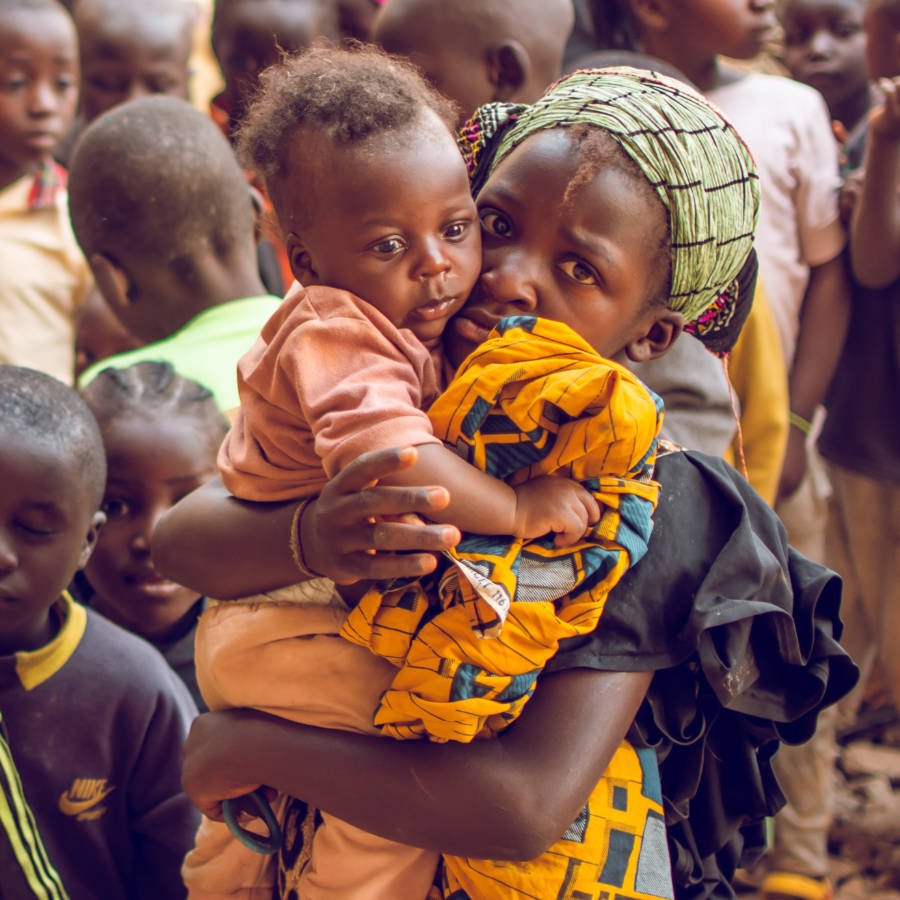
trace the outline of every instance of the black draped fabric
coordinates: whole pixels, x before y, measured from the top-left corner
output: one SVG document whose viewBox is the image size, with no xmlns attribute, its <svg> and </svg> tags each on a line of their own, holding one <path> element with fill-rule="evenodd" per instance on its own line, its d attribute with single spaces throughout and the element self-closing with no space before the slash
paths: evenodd
<svg viewBox="0 0 900 900">
<path fill-rule="evenodd" d="M 812 735 L 819 712 L 848 692 L 858 679 L 857 668 L 839 645 L 840 580 L 833 572 L 802 557 L 788 546 L 784 528 L 768 506 L 730 465 L 700 453 L 676 451 L 659 456 L 655 474 L 663 487 L 647 556 L 614 588 L 595 633 L 563 644 L 546 671 L 583 667 L 614 671 L 657 671 L 629 737 L 637 744 L 654 747 L 659 757 L 676 891 L 678 898 L 730 897 L 729 882 L 737 865 L 750 862 L 764 847 L 763 820 L 785 803 L 770 764 L 780 740 L 800 744 Z"/>
</svg>

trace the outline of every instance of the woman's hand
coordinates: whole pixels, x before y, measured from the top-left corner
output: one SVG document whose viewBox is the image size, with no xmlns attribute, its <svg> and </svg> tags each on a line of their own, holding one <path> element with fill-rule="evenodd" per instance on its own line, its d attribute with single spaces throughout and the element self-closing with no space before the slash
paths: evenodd
<svg viewBox="0 0 900 900">
<path fill-rule="evenodd" d="M 260 714 L 247 710 L 228 710 L 201 714 L 193 722 L 183 748 L 182 784 L 187 795 L 204 816 L 222 821 L 221 801 L 240 797 L 251 792 L 261 785 L 241 782 L 234 773 L 245 770 L 248 762 L 247 755 L 252 749 L 244 739 L 246 728 Z"/>
<path fill-rule="evenodd" d="M 436 567 L 436 554 L 457 544 L 461 536 L 455 526 L 425 523 L 420 516 L 426 517 L 448 505 L 449 495 L 443 487 L 388 486 L 379 484 L 381 480 L 414 464 L 417 458 L 416 447 L 367 452 L 345 468 L 324 487 L 318 499 L 309 505 L 302 516 L 300 540 L 304 560 L 309 568 L 341 584 L 350 584 L 360 580 L 422 576 Z"/>
</svg>

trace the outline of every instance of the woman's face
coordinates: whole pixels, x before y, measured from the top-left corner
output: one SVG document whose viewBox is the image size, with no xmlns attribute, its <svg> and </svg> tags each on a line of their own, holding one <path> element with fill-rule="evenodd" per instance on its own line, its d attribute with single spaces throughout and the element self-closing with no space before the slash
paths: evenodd
<svg viewBox="0 0 900 900">
<path fill-rule="evenodd" d="M 484 339 L 498 320 L 509 315 L 537 315 L 567 324 L 604 356 L 614 356 L 643 335 L 666 309 L 649 303 L 660 283 L 660 246 L 664 243 L 668 227 L 663 205 L 634 188 L 633 176 L 617 166 L 602 168 L 566 200 L 566 189 L 580 168 L 580 157 L 566 132 L 558 129 L 539 132 L 526 139 L 497 167 L 477 199 L 483 234 L 483 262 L 481 275 L 464 309 L 451 321 L 444 336 L 449 358 L 456 365 Z"/>
</svg>

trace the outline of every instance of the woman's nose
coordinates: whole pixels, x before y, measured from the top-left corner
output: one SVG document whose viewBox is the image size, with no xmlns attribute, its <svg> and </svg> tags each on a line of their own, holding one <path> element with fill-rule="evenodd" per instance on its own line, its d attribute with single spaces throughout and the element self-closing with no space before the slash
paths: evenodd
<svg viewBox="0 0 900 900">
<path fill-rule="evenodd" d="M 498 305 L 514 307 L 518 312 L 536 312 L 538 307 L 538 294 L 535 277 L 527 260 L 518 255 L 506 254 L 500 258 L 485 253 L 483 268 L 480 281 L 484 295 L 494 303 Z"/>
</svg>

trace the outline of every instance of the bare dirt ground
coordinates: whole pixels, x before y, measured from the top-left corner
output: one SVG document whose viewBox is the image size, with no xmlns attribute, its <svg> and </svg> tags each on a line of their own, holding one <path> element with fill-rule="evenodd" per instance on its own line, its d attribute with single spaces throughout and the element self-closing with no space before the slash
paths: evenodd
<svg viewBox="0 0 900 900">
<path fill-rule="evenodd" d="M 836 775 L 837 782 L 835 820 L 830 833 L 831 875 L 836 900 L 900 900 L 900 715 L 888 706 L 864 707 L 853 726 L 840 736 L 840 751 Z M 751 872 L 743 873 L 738 888 L 742 900 L 756 900 L 759 891 L 755 889 L 764 874 L 764 861 Z"/>
<path fill-rule="evenodd" d="M 838 770 L 838 787 L 835 822 L 830 833 L 830 849 L 832 853 L 832 876 L 837 900 L 900 900 L 900 716 L 889 707 L 864 709 L 853 728 L 842 736 Z"/>
</svg>

